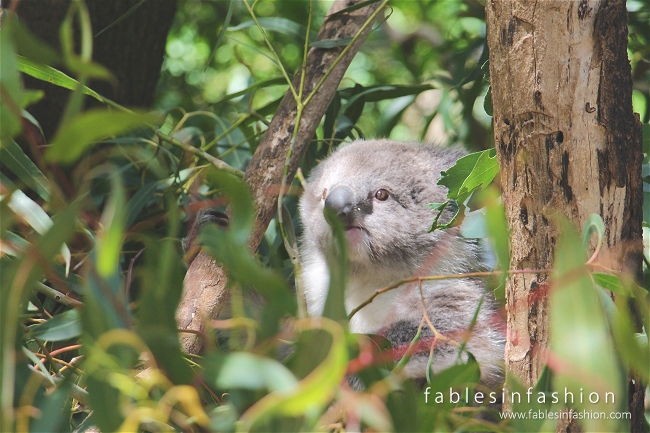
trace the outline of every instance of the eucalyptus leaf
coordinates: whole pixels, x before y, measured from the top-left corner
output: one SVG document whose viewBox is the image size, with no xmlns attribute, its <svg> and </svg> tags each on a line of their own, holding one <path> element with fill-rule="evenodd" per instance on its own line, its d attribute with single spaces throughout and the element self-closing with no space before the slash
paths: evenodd
<svg viewBox="0 0 650 433">
<path fill-rule="evenodd" d="M 68 340 L 77 337 L 81 334 L 81 322 L 77 309 L 72 309 L 56 316 L 43 323 L 30 326 L 29 330 L 32 337 L 52 342 Z"/>
<path fill-rule="evenodd" d="M 60 127 L 50 147 L 45 154 L 46 159 L 53 162 L 70 163 L 75 162 L 91 144 L 113 136 L 123 134 L 136 128 L 156 122 L 160 118 L 155 114 L 150 114 L 112 111 L 107 109 L 94 109 L 78 115 Z"/>
<path fill-rule="evenodd" d="M 347 46 L 352 40 L 352 38 L 342 38 L 338 39 L 321 40 L 310 43 L 309 46 L 312 48 L 317 48 L 328 49 L 341 46 Z"/>
<path fill-rule="evenodd" d="M 126 214 L 125 203 L 125 193 L 123 184 L 119 176 L 111 176 L 111 183 L 112 189 L 111 194 L 105 207 L 101 219 L 101 229 L 98 233 L 97 238 L 97 269 L 100 275 L 104 277 L 108 277 L 116 272 L 121 251 L 125 227 L 124 226 Z"/>
<path fill-rule="evenodd" d="M 15 141 L 11 139 L 3 141 L 0 147 L 0 158 L 4 166 L 10 170 L 26 185 L 33 189 L 43 200 L 48 200 L 50 196 L 50 188 L 49 181 Z"/>
<path fill-rule="evenodd" d="M 60 55 L 51 47 L 46 43 L 34 36 L 27 26 L 16 20 L 12 24 L 17 51 L 21 56 L 35 61 L 41 63 L 53 65 L 60 62 Z"/>
<path fill-rule="evenodd" d="M 178 338 L 177 325 L 175 317 L 176 310 L 180 300 L 183 288 L 183 279 L 185 271 L 177 246 L 177 239 L 179 227 L 179 219 L 178 212 L 174 207 L 174 200 L 167 196 L 167 202 L 171 210 L 167 214 L 169 223 L 167 236 L 163 239 L 147 239 L 144 259 L 147 266 L 142 267 L 140 282 L 140 307 L 138 311 L 138 333 L 152 351 L 158 363 L 169 372 L 170 377 L 176 384 L 191 384 L 193 375 L 192 370 L 184 358 Z"/>
<path fill-rule="evenodd" d="M 611 393 L 619 404 L 624 401 L 625 383 L 608 327 L 606 315 L 597 292 L 584 265 L 586 255 L 579 237 L 570 224 L 565 221 L 560 221 L 561 236 L 557 244 L 553 277 L 553 289 L 550 294 L 549 305 L 550 341 L 550 366 L 553 371 L 553 390 L 567 390 L 576 394 L 590 395 L 594 393 L 600 397 L 597 403 L 575 401 L 571 406 L 579 410 L 610 411 L 617 407 L 605 402 L 606 393 Z M 583 419 L 585 431 L 618 431 L 620 426 L 616 419 Z"/>
<path fill-rule="evenodd" d="M 48 82 L 54 85 L 72 90 L 76 90 L 80 85 L 79 81 L 72 78 L 60 71 L 48 65 L 36 62 L 24 57 L 18 56 L 17 59 L 18 67 L 21 72 L 43 81 Z M 97 93 L 86 86 L 81 86 L 82 92 L 96 99 L 101 102 L 105 102 L 103 98 Z"/>
<path fill-rule="evenodd" d="M 650 123 L 646 123 L 642 124 L 642 133 L 643 143 L 642 145 L 643 153 L 650 155 Z M 650 109 L 650 108 L 646 108 L 646 109 Z"/>
<path fill-rule="evenodd" d="M 164 181 L 153 181 L 141 187 L 137 191 L 129 200 L 126 205 L 125 229 L 126 228 L 130 227 L 136 220 L 141 211 L 150 203 L 156 192 L 162 185 Z"/>
<path fill-rule="evenodd" d="M 589 245 L 590 240 L 593 233 L 597 233 L 597 238 L 596 247 L 599 248 L 603 241 L 605 233 L 604 223 L 601 216 L 595 213 L 590 215 L 584 225 L 582 236 L 582 242 L 583 248 L 587 249 Z"/>
<path fill-rule="evenodd" d="M 286 18 L 276 17 L 266 17 L 264 18 L 258 18 L 257 20 L 260 26 L 264 29 L 280 33 L 290 37 L 300 44 L 304 44 L 307 28 L 304 26 Z M 252 20 L 250 20 L 229 28 L 228 31 L 236 31 L 246 29 L 252 27 L 256 27 L 256 23 Z M 315 39 L 316 34 L 312 31 L 310 35 L 310 40 Z"/>
<path fill-rule="evenodd" d="M 347 318 L 345 306 L 345 292 L 347 283 L 348 267 L 348 248 L 344 225 L 340 218 L 332 210 L 325 208 L 325 217 L 333 232 L 335 244 L 336 254 L 327 257 L 327 262 L 330 278 L 328 291 L 323 313 L 323 317 L 327 317 L 334 320 L 345 323 Z"/>
<path fill-rule="evenodd" d="M 23 100 L 23 90 L 19 75 L 14 45 L 12 39 L 12 28 L 15 23 L 15 17 L 9 14 L 4 14 L 3 19 L 2 26 L 0 26 L 0 51 L 2 54 L 0 57 L 0 83 L 3 88 L 2 100 L 0 102 L 0 119 L 2 119 L 2 127 L 0 133 L 0 138 L 7 138 L 12 137 L 20 131 L 21 127 L 21 123 L 20 105 Z"/>
<path fill-rule="evenodd" d="M 20 108 L 24 108 L 34 104 L 38 102 L 45 96 L 45 92 L 41 90 L 30 90 L 28 89 L 23 91 L 22 99 L 20 102 Z"/>
<path fill-rule="evenodd" d="M 45 211 L 39 205 L 20 190 L 15 190 L 9 199 L 8 206 L 15 214 L 19 216 L 39 234 L 44 234 L 48 232 L 53 225 L 53 221 Z M 71 254 L 67 245 L 63 244 L 61 247 L 60 252 L 66 264 L 66 272 L 69 271 L 71 260 Z M 0 196 L 0 200 L 4 201 L 4 197 Z"/>
<path fill-rule="evenodd" d="M 332 343 L 327 358 L 307 376 L 291 388 L 269 394 L 258 401 L 250 408 L 246 412 L 240 420 L 242 429 L 247 431 L 255 425 L 273 417 L 284 416 L 297 416 L 318 408 L 330 401 L 345 373 L 347 362 L 347 351 L 345 345 L 345 335 L 342 326 L 334 321 L 324 318 L 302 319 L 296 323 L 300 330 L 315 329 L 323 329 L 332 334 Z"/>
<path fill-rule="evenodd" d="M 235 352 L 222 356 L 208 356 L 203 364 L 208 380 L 218 389 L 229 390 L 238 388 L 251 390 L 266 389 L 270 391 L 281 391 L 295 386 L 298 382 L 292 373 L 283 365 L 276 360 L 245 352 Z"/>
</svg>

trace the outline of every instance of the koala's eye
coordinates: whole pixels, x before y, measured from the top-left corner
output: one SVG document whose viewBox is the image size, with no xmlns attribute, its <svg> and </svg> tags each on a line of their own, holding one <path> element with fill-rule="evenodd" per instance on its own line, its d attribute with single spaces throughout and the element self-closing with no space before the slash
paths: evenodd
<svg viewBox="0 0 650 433">
<path fill-rule="evenodd" d="M 325 200 L 327 195 L 327 189 L 326 187 L 323 191 L 322 195 L 322 199 Z"/>
<path fill-rule="evenodd" d="M 384 201 L 388 199 L 389 197 L 389 193 L 387 190 L 383 189 L 380 189 L 375 192 L 375 198 L 380 201 Z"/>
</svg>

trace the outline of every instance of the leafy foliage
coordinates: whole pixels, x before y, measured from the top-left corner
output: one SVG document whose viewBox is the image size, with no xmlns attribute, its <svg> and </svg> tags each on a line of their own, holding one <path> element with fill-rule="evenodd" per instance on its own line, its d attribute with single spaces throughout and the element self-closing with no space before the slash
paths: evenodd
<svg viewBox="0 0 650 433">
<path fill-rule="evenodd" d="M 270 225 L 257 257 L 251 255 L 246 242 L 255 216 L 249 194 L 239 178 L 288 86 L 281 69 L 292 75 L 301 66 L 304 43 L 311 47 L 328 5 L 316 3 L 310 15 L 309 2 L 259 2 L 252 15 L 238 2 L 181 1 L 176 24 L 169 36 L 156 113 L 136 113 L 103 97 L 88 86 L 89 78 L 115 80 L 109 71 L 92 61 L 92 33 L 84 3 L 75 1 L 62 26 L 60 54 L 35 38 L 9 13 L 0 26 L 0 64 L 2 68 L 0 210 L 1 243 L 0 270 L 1 305 L 2 431 L 83 431 L 96 424 L 102 431 L 170 430 L 199 431 L 297 431 L 359 429 L 380 431 L 547 430 L 549 423 L 487 422 L 474 415 L 495 411 L 460 398 L 454 402 L 447 393 L 485 391 L 479 381 L 479 366 L 473 358 L 430 377 L 430 400 L 400 372 L 404 364 L 393 365 L 388 342 L 378 337 L 348 334 L 341 296 L 346 273 L 344 237 L 339 236 L 340 260 L 332 260 L 333 285 L 324 318 L 298 318 L 291 265 L 277 220 Z M 489 93 L 483 72 L 487 56 L 483 10 L 481 2 L 422 2 L 395 2 L 351 66 L 317 132 L 302 168 L 306 173 L 338 143 L 367 135 L 458 142 L 478 151 L 460 160 L 441 180 L 458 206 L 454 223 L 460 223 L 466 208 L 480 214 L 497 255 L 503 283 L 508 267 L 507 225 L 497 194 L 489 187 L 499 170 L 490 143 Z M 647 291 L 623 275 L 605 270 L 595 273 L 585 264 L 586 247 L 568 227 L 558 252 L 551 324 L 555 337 L 552 348 L 560 361 L 570 358 L 580 361 L 541 380 L 535 391 L 551 391 L 561 387 L 593 389 L 600 384 L 622 396 L 622 368 L 630 368 L 647 384 L 650 380 Z M 229 202 L 233 218 L 228 230 L 205 226 L 200 236 L 202 244 L 226 269 L 233 294 L 231 318 L 207 323 L 205 353 L 194 357 L 181 352 L 174 314 L 181 295 L 184 269 L 180 244 L 184 224 L 200 207 L 223 207 Z M 25 109 L 43 96 L 22 86 L 21 73 L 72 90 L 61 126 L 45 152 L 34 140 L 39 124 Z M 642 32 L 630 37 L 635 77 L 647 76 L 647 45 Z M 630 22 L 631 28 L 646 29 L 647 2 L 630 2 L 638 8 Z M 366 387 L 353 392 L 345 378 L 353 373 Z M 103 103 L 101 109 L 83 110 L 85 95 Z M 295 215 L 296 199 L 290 195 L 284 201 L 290 215 Z M 589 428 L 616 429 L 619 424 L 593 422 Z M 346 39 L 319 42 L 325 48 L 350 43 Z M 75 45 L 73 21 L 79 21 L 79 45 Z M 641 86 L 634 101 L 650 100 Z M 627 303 L 636 303 L 639 317 L 631 316 Z M 443 402 L 434 403 L 435 394 L 444 393 Z M 605 290 L 618 294 L 613 302 Z M 590 227 L 603 228 L 596 218 Z"/>
</svg>

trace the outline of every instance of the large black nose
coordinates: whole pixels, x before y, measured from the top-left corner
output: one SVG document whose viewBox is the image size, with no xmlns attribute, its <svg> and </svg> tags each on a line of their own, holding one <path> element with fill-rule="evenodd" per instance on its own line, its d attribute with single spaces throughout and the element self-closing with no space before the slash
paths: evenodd
<svg viewBox="0 0 650 433">
<path fill-rule="evenodd" d="M 346 186 L 337 186 L 329 192 L 325 200 L 325 208 L 333 212 L 343 220 L 345 224 L 350 224 L 353 219 L 354 195 L 352 189 Z"/>
</svg>

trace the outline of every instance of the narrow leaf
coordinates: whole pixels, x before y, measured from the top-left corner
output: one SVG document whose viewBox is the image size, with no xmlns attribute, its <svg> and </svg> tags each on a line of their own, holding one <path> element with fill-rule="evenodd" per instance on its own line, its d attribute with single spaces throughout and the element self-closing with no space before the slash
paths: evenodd
<svg viewBox="0 0 650 433">
<path fill-rule="evenodd" d="M 112 189 L 111 194 L 102 214 L 101 221 L 102 228 L 97 236 L 97 268 L 101 276 L 108 277 L 116 272 L 117 267 L 120 255 L 124 232 L 125 210 L 125 191 L 120 179 L 117 175 L 111 177 Z"/>
<path fill-rule="evenodd" d="M 11 29 L 14 23 L 14 18 L 9 14 L 5 14 L 4 19 L 0 28 L 0 63 L 0 83 L 2 87 L 2 95 L 0 105 L 0 119 L 2 119 L 2 127 L 0 133 L 0 137 L 4 138 L 8 137 L 12 137 L 19 132 L 21 128 L 20 113 L 20 104 L 22 100 L 22 87 L 17 67 L 13 41 L 11 35 Z"/>
<path fill-rule="evenodd" d="M 304 44 L 305 39 L 305 35 L 307 31 L 306 27 L 291 20 L 285 18 L 275 17 L 270 17 L 268 18 L 260 18 L 257 20 L 259 24 L 263 29 L 277 32 L 283 34 L 292 38 L 300 44 Z M 228 28 L 228 31 L 236 31 L 256 26 L 254 21 L 250 20 L 233 27 Z M 310 40 L 315 38 L 315 33 L 310 34 Z"/>
<path fill-rule="evenodd" d="M 60 71 L 50 66 L 32 61 L 24 57 L 18 56 L 17 58 L 18 68 L 21 72 L 43 81 L 48 82 L 54 85 L 72 90 L 74 90 L 78 88 L 80 84 L 79 82 Z M 101 102 L 105 100 L 97 93 L 86 86 L 82 86 L 82 91 L 83 93 L 92 97 Z"/>
<path fill-rule="evenodd" d="M 35 325 L 29 327 L 31 336 L 33 337 L 52 342 L 57 341 L 62 341 L 77 337 L 81 334 L 81 325 L 79 316 L 77 310 L 73 309 L 57 315 L 43 323 Z"/>
<path fill-rule="evenodd" d="M 35 191 L 39 196 L 45 200 L 49 200 L 50 193 L 49 192 L 50 188 L 49 181 L 32 161 L 24 152 L 20 146 L 13 140 L 5 140 L 0 146 L 0 159 L 3 165 L 13 172 L 23 183 Z"/>
<path fill-rule="evenodd" d="M 147 114 L 127 112 L 120 112 L 103 109 L 95 109 L 77 116 L 59 128 L 51 146 L 45 154 L 46 159 L 54 162 L 71 163 L 77 160 L 89 145 L 107 138 L 125 133 L 138 127 L 155 122 L 159 117 L 154 114 Z"/>
</svg>

